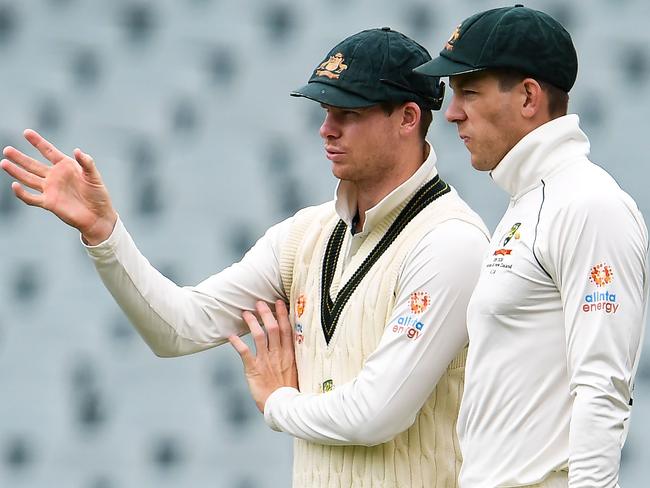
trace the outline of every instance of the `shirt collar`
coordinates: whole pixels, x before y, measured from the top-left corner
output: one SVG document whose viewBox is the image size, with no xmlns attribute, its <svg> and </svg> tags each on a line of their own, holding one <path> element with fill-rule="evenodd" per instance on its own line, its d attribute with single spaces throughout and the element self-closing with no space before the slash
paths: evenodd
<svg viewBox="0 0 650 488">
<path fill-rule="evenodd" d="M 368 233 L 374 226 L 427 182 L 437 175 L 436 163 L 437 157 L 432 147 L 427 141 L 429 152 L 426 160 L 411 177 L 395 189 L 374 206 L 366 211 L 363 229 L 360 234 Z M 335 194 L 335 209 L 340 218 L 351 228 L 353 219 L 357 212 L 357 193 L 356 186 L 348 181 L 340 180 L 337 186 Z"/>
<path fill-rule="evenodd" d="M 529 133 L 516 144 L 490 173 L 496 184 L 516 199 L 540 184 L 541 180 L 564 168 L 579 156 L 588 156 L 590 149 L 589 139 L 579 127 L 579 117 L 573 113 L 552 120 L 542 125 Z"/>
</svg>

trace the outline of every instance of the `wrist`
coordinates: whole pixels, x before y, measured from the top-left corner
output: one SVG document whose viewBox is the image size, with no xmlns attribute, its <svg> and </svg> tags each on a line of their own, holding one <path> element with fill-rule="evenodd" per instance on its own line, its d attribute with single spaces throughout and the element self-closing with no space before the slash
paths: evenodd
<svg viewBox="0 0 650 488">
<path fill-rule="evenodd" d="M 90 246 L 95 246 L 107 240 L 114 230 L 117 220 L 117 214 L 113 209 L 108 216 L 98 219 L 87 229 L 81 230 L 81 233 L 84 243 Z"/>
<path fill-rule="evenodd" d="M 262 414 L 264 414 L 267 402 L 269 398 L 272 394 L 280 388 L 276 388 L 274 389 L 270 389 L 266 390 L 262 393 L 256 398 L 255 399 L 257 407 Z"/>
</svg>

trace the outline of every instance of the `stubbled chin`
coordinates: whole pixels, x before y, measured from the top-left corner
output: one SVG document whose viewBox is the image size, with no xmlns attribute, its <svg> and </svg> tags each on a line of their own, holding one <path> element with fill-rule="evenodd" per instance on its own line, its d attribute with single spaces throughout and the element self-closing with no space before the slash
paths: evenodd
<svg viewBox="0 0 650 488">
<path fill-rule="evenodd" d="M 335 177 L 339 179 L 343 179 L 342 177 L 344 176 L 345 172 L 344 168 L 340 163 L 332 162 L 331 163 L 331 169 L 332 173 Z"/>
<path fill-rule="evenodd" d="M 470 161 L 473 168 L 479 171 L 489 171 L 485 162 L 480 160 L 473 155 L 470 155 Z"/>
</svg>

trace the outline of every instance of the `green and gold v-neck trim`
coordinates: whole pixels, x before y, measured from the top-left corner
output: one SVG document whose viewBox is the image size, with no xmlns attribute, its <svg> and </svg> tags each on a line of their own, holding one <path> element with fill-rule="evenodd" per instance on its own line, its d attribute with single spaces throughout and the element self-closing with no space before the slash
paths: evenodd
<svg viewBox="0 0 650 488">
<path fill-rule="evenodd" d="M 412 219 L 437 198 L 449 192 L 451 188 L 437 175 L 420 188 L 399 213 L 388 229 L 362 263 L 336 295 L 336 299 L 332 300 L 330 292 L 347 229 L 347 225 L 343 220 L 339 220 L 330 237 L 326 248 L 323 260 L 321 283 L 321 319 L 323 334 L 328 345 L 335 331 L 340 315 L 348 301 L 360 283 L 372 267 L 395 240 Z"/>
</svg>

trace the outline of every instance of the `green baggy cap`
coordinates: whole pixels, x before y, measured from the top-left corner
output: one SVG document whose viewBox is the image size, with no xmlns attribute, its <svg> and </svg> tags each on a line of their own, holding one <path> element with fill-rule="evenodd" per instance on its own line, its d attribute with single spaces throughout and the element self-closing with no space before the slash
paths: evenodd
<svg viewBox="0 0 650 488">
<path fill-rule="evenodd" d="M 551 84 L 568 93 L 576 79 L 578 66 L 577 55 L 571 37 L 561 24 L 547 14 L 518 4 L 513 7 L 497 8 L 478 13 L 466 19 L 457 27 L 437 58 L 430 61 L 415 69 L 416 73 L 434 77 L 451 76 L 494 68 L 510 68 Z"/>
<path fill-rule="evenodd" d="M 422 77 L 414 73 L 412 69 L 432 59 L 427 50 L 415 41 L 388 27 L 365 30 L 343 40 L 332 49 L 314 71 L 306 85 L 292 92 L 292 96 L 305 97 L 327 105 L 345 108 L 358 108 L 371 106 L 384 102 L 401 102 L 414 101 L 426 109 L 439 110 L 444 96 L 444 84 L 437 78 Z"/>
</svg>

